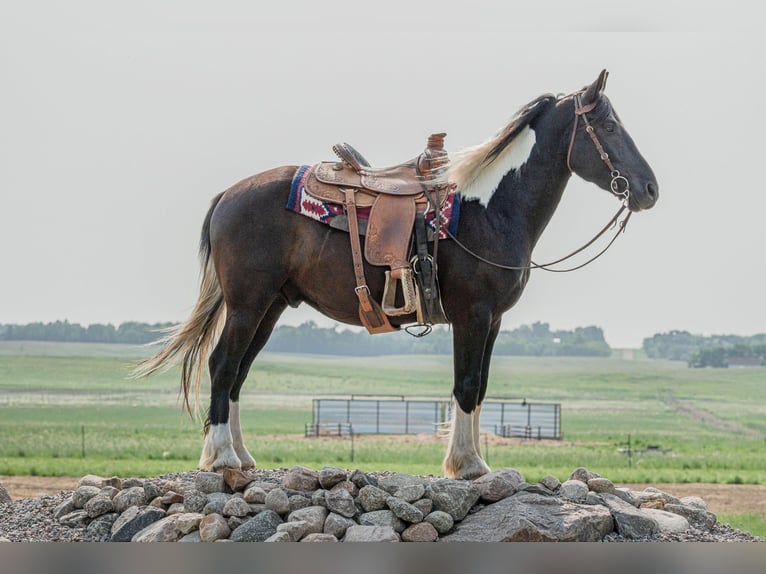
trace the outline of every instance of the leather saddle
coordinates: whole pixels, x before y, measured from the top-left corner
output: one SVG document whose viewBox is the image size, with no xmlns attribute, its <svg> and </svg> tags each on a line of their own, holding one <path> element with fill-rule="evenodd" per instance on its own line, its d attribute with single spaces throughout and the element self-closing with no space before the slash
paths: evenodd
<svg viewBox="0 0 766 574">
<path fill-rule="evenodd" d="M 347 143 L 337 144 L 332 148 L 341 161 L 333 162 L 322 162 L 313 166 L 304 186 L 307 193 L 320 200 L 344 206 L 348 216 L 349 232 L 360 307 L 360 319 L 370 333 L 378 333 L 396 330 L 386 318 L 418 312 L 418 320 L 422 323 L 418 288 L 413 278 L 409 255 L 416 215 L 434 211 L 438 214 L 450 191 L 449 186 L 432 184 L 432 180 L 444 170 L 449 161 L 444 146 L 445 133 L 430 135 L 424 152 L 413 159 L 391 167 L 375 168 L 356 150 Z M 356 208 L 371 208 L 367 224 L 364 256 L 371 265 L 388 267 L 382 306 L 372 300 L 364 276 Z M 404 303 L 399 306 L 395 305 L 397 281 L 401 286 Z"/>
</svg>

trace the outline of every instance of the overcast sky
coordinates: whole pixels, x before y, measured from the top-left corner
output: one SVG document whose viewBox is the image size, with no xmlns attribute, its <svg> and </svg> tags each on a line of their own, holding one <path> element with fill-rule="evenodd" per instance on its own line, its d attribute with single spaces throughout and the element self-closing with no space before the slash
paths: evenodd
<svg viewBox="0 0 766 574">
<path fill-rule="evenodd" d="M 611 71 L 606 92 L 658 178 L 661 198 L 654 210 L 633 216 L 627 234 L 597 263 L 570 275 L 534 272 L 520 303 L 505 316 L 506 329 L 543 320 L 556 330 L 598 324 L 611 345 L 639 347 L 644 337 L 677 328 L 701 334 L 750 334 L 766 331 L 764 243 L 766 187 L 762 177 L 766 131 L 764 59 L 766 43 L 753 18 L 686 11 L 682 2 L 645 3 L 616 13 L 613 4 L 589 1 L 566 4 L 569 13 L 556 15 L 555 3 L 516 9 L 512 3 L 467 2 L 462 9 L 397 1 L 375 5 L 357 2 L 283 2 L 277 7 L 250 2 L 130 2 L 117 9 L 104 2 L 76 0 L 68 2 L 4 2 L 0 11 L 0 323 L 66 320 L 82 323 L 183 321 L 195 302 L 198 289 L 197 249 L 200 227 L 212 196 L 244 177 L 282 164 L 310 164 L 333 157 L 330 146 L 341 139 L 356 145 L 374 164 L 394 163 L 418 154 L 428 133 L 446 130 L 448 150 L 479 143 L 508 121 L 518 108 L 542 93 L 571 92 L 593 81 L 603 67 Z M 540 261 L 559 257 L 588 240 L 613 215 L 618 203 L 605 192 L 574 177 L 533 258 Z M 294 325 L 310 318 L 331 326 L 306 306 L 286 314 L 283 321 Z"/>
</svg>

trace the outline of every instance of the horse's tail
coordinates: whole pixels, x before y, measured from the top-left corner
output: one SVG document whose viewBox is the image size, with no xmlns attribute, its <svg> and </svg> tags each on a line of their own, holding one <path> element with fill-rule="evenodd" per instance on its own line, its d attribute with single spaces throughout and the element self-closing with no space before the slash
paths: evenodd
<svg viewBox="0 0 766 574">
<path fill-rule="evenodd" d="M 133 373 L 134 378 L 143 378 L 180 362 L 182 369 L 179 395 L 183 397 L 183 406 L 190 415 L 194 416 L 195 411 L 190 400 L 190 391 L 194 388 L 194 406 L 198 406 L 200 389 L 207 359 L 217 339 L 225 317 L 225 306 L 222 292 L 211 256 L 210 231 L 210 223 L 213 212 L 223 193 L 215 197 L 203 223 L 199 254 L 201 266 L 201 280 L 199 297 L 190 316 L 185 322 L 167 330 L 166 335 L 159 341 L 164 347 L 154 356 L 139 363 Z"/>
</svg>

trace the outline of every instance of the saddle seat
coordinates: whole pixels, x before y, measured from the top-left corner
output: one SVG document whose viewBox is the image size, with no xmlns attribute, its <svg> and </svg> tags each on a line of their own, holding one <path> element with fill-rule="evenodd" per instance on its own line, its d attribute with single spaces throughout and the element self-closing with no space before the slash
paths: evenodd
<svg viewBox="0 0 766 574">
<path fill-rule="evenodd" d="M 304 185 L 305 191 L 319 200 L 344 205 L 348 216 L 352 253 L 357 281 L 356 293 L 360 300 L 360 318 L 370 332 L 382 332 L 394 330 L 383 316 L 375 316 L 377 312 L 368 297 L 369 293 L 363 274 L 356 208 L 371 207 L 367 227 L 364 256 L 371 265 L 390 267 L 386 272 L 386 287 L 383 297 L 383 314 L 393 316 L 409 314 L 416 311 L 418 304 L 409 256 L 416 214 L 439 210 L 444 204 L 450 190 L 448 186 L 432 184 L 432 178 L 442 172 L 448 162 L 447 153 L 444 149 L 444 133 L 430 135 L 424 152 L 413 159 L 391 167 L 375 168 L 351 145 L 344 143 L 337 144 L 332 148 L 341 161 L 333 162 L 321 162 L 313 167 Z M 397 279 L 402 287 L 404 305 L 397 308 L 394 304 Z M 372 307 L 372 315 L 364 309 Z"/>
</svg>

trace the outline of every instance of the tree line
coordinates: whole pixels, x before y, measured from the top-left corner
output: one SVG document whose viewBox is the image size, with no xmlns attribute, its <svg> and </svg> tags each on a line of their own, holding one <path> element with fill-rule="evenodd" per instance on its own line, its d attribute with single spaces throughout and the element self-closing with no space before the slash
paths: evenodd
<svg viewBox="0 0 766 574">
<path fill-rule="evenodd" d="M 70 323 L 66 320 L 47 323 L 38 322 L 21 325 L 5 324 L 0 324 L 0 340 L 19 340 L 42 341 L 100 343 L 143 344 L 154 342 L 163 336 L 163 330 L 173 326 L 173 323 L 159 323 L 151 324 L 136 322 L 125 322 L 116 327 L 111 324 L 92 324 L 85 327 L 77 323 Z"/>
<path fill-rule="evenodd" d="M 452 350 L 452 338 L 449 328 L 438 326 L 426 337 L 414 338 L 402 332 L 370 336 L 366 332 L 332 327 L 321 327 L 310 321 L 297 326 L 280 326 L 275 329 L 265 349 L 269 351 L 364 356 L 402 354 L 450 354 Z M 595 326 L 579 327 L 573 330 L 551 330 L 549 324 L 538 322 L 528 326 L 522 326 L 510 331 L 500 331 L 494 347 L 494 353 L 500 355 L 554 356 L 609 356 L 611 352 L 601 328 Z M 32 323 L 24 325 L 0 325 L 0 340 L 21 340 L 145 344 L 158 340 L 173 323 L 154 323 L 125 322 L 116 327 L 110 324 L 92 324 L 86 327 L 65 320 L 49 323 Z"/>
<path fill-rule="evenodd" d="M 643 340 L 643 348 L 648 357 L 652 358 L 685 361 L 691 367 L 699 368 L 706 367 L 726 368 L 732 364 L 766 365 L 766 333 L 751 336 L 725 335 L 704 336 L 692 334 L 687 331 L 679 331 L 675 330 L 665 333 L 659 333 Z"/>
</svg>

